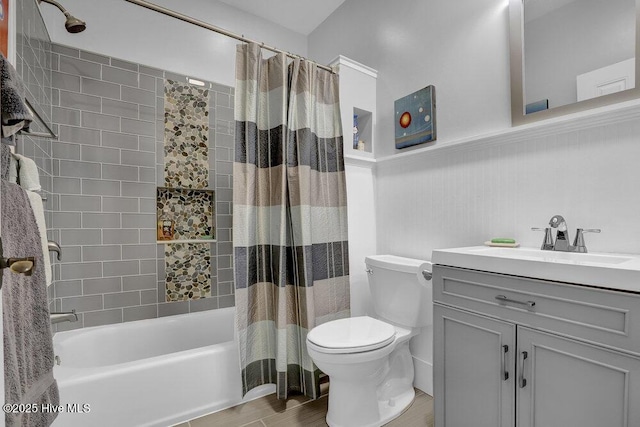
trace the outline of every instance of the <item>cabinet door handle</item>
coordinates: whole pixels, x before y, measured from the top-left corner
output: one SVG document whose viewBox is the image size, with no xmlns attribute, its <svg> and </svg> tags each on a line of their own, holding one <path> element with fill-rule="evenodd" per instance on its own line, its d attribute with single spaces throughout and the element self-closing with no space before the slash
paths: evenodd
<svg viewBox="0 0 640 427">
<path fill-rule="evenodd" d="M 502 347 L 503 351 L 502 366 L 503 376 L 503 380 L 505 381 L 509 379 L 508 365 L 507 358 L 507 354 L 509 350 L 509 346 L 507 345 L 503 345 Z"/>
<path fill-rule="evenodd" d="M 504 295 L 499 295 L 495 296 L 495 299 L 502 302 L 507 302 L 522 305 L 524 305 L 528 307 L 533 307 L 536 305 L 535 301 L 520 301 L 511 299 Z"/>
<path fill-rule="evenodd" d="M 519 382 L 520 388 L 525 388 L 527 384 L 527 381 L 525 377 L 525 362 L 528 357 L 528 352 L 524 351 L 521 354 L 521 360 L 522 360 L 520 368 L 520 377 Z"/>
</svg>

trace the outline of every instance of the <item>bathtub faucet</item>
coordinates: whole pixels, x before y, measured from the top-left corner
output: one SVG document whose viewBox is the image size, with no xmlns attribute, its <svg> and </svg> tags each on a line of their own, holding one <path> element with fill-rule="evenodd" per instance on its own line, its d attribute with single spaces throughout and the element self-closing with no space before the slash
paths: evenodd
<svg viewBox="0 0 640 427">
<path fill-rule="evenodd" d="M 51 324 L 61 323 L 66 321 L 71 322 L 76 322 L 78 319 L 75 309 L 70 312 L 50 312 L 50 318 Z"/>
</svg>

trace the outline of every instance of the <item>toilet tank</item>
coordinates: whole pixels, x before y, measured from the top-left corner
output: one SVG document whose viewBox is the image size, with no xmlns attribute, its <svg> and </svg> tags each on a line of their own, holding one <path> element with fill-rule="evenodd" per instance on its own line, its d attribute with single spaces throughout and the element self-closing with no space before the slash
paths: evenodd
<svg viewBox="0 0 640 427">
<path fill-rule="evenodd" d="M 368 271 L 369 286 L 376 317 L 389 321 L 400 326 L 413 327 L 419 327 L 426 326 L 432 323 L 432 288 L 430 280 L 419 279 L 418 273 L 422 278 L 422 273 L 418 268 L 427 261 L 388 255 L 376 255 L 364 258 Z"/>
</svg>

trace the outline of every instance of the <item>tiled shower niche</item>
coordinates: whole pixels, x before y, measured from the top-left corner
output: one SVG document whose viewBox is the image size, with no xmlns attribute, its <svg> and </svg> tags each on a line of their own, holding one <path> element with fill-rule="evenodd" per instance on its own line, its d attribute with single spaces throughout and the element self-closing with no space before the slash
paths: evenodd
<svg viewBox="0 0 640 427">
<path fill-rule="evenodd" d="M 212 190 L 178 189 L 174 188 L 158 187 L 157 192 L 157 220 L 168 219 L 173 221 L 174 229 L 173 241 L 184 240 L 215 240 L 215 212 L 214 208 L 215 194 Z"/>
</svg>

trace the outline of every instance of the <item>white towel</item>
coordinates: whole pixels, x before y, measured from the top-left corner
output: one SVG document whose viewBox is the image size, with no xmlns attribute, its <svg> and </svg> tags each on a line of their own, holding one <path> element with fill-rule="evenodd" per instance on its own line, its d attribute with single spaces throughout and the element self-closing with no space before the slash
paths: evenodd
<svg viewBox="0 0 640 427">
<path fill-rule="evenodd" d="M 43 204 L 40 194 L 30 191 L 26 191 L 33 211 L 40 236 L 43 253 L 44 266 L 46 285 L 50 286 L 52 282 L 52 271 L 48 246 L 48 242 L 46 225 Z"/>
<path fill-rule="evenodd" d="M 18 160 L 18 173 L 19 185 L 24 189 L 30 191 L 40 191 L 41 187 L 39 177 L 38 169 L 34 161 L 21 155 L 14 153 L 15 158 Z"/>
</svg>

